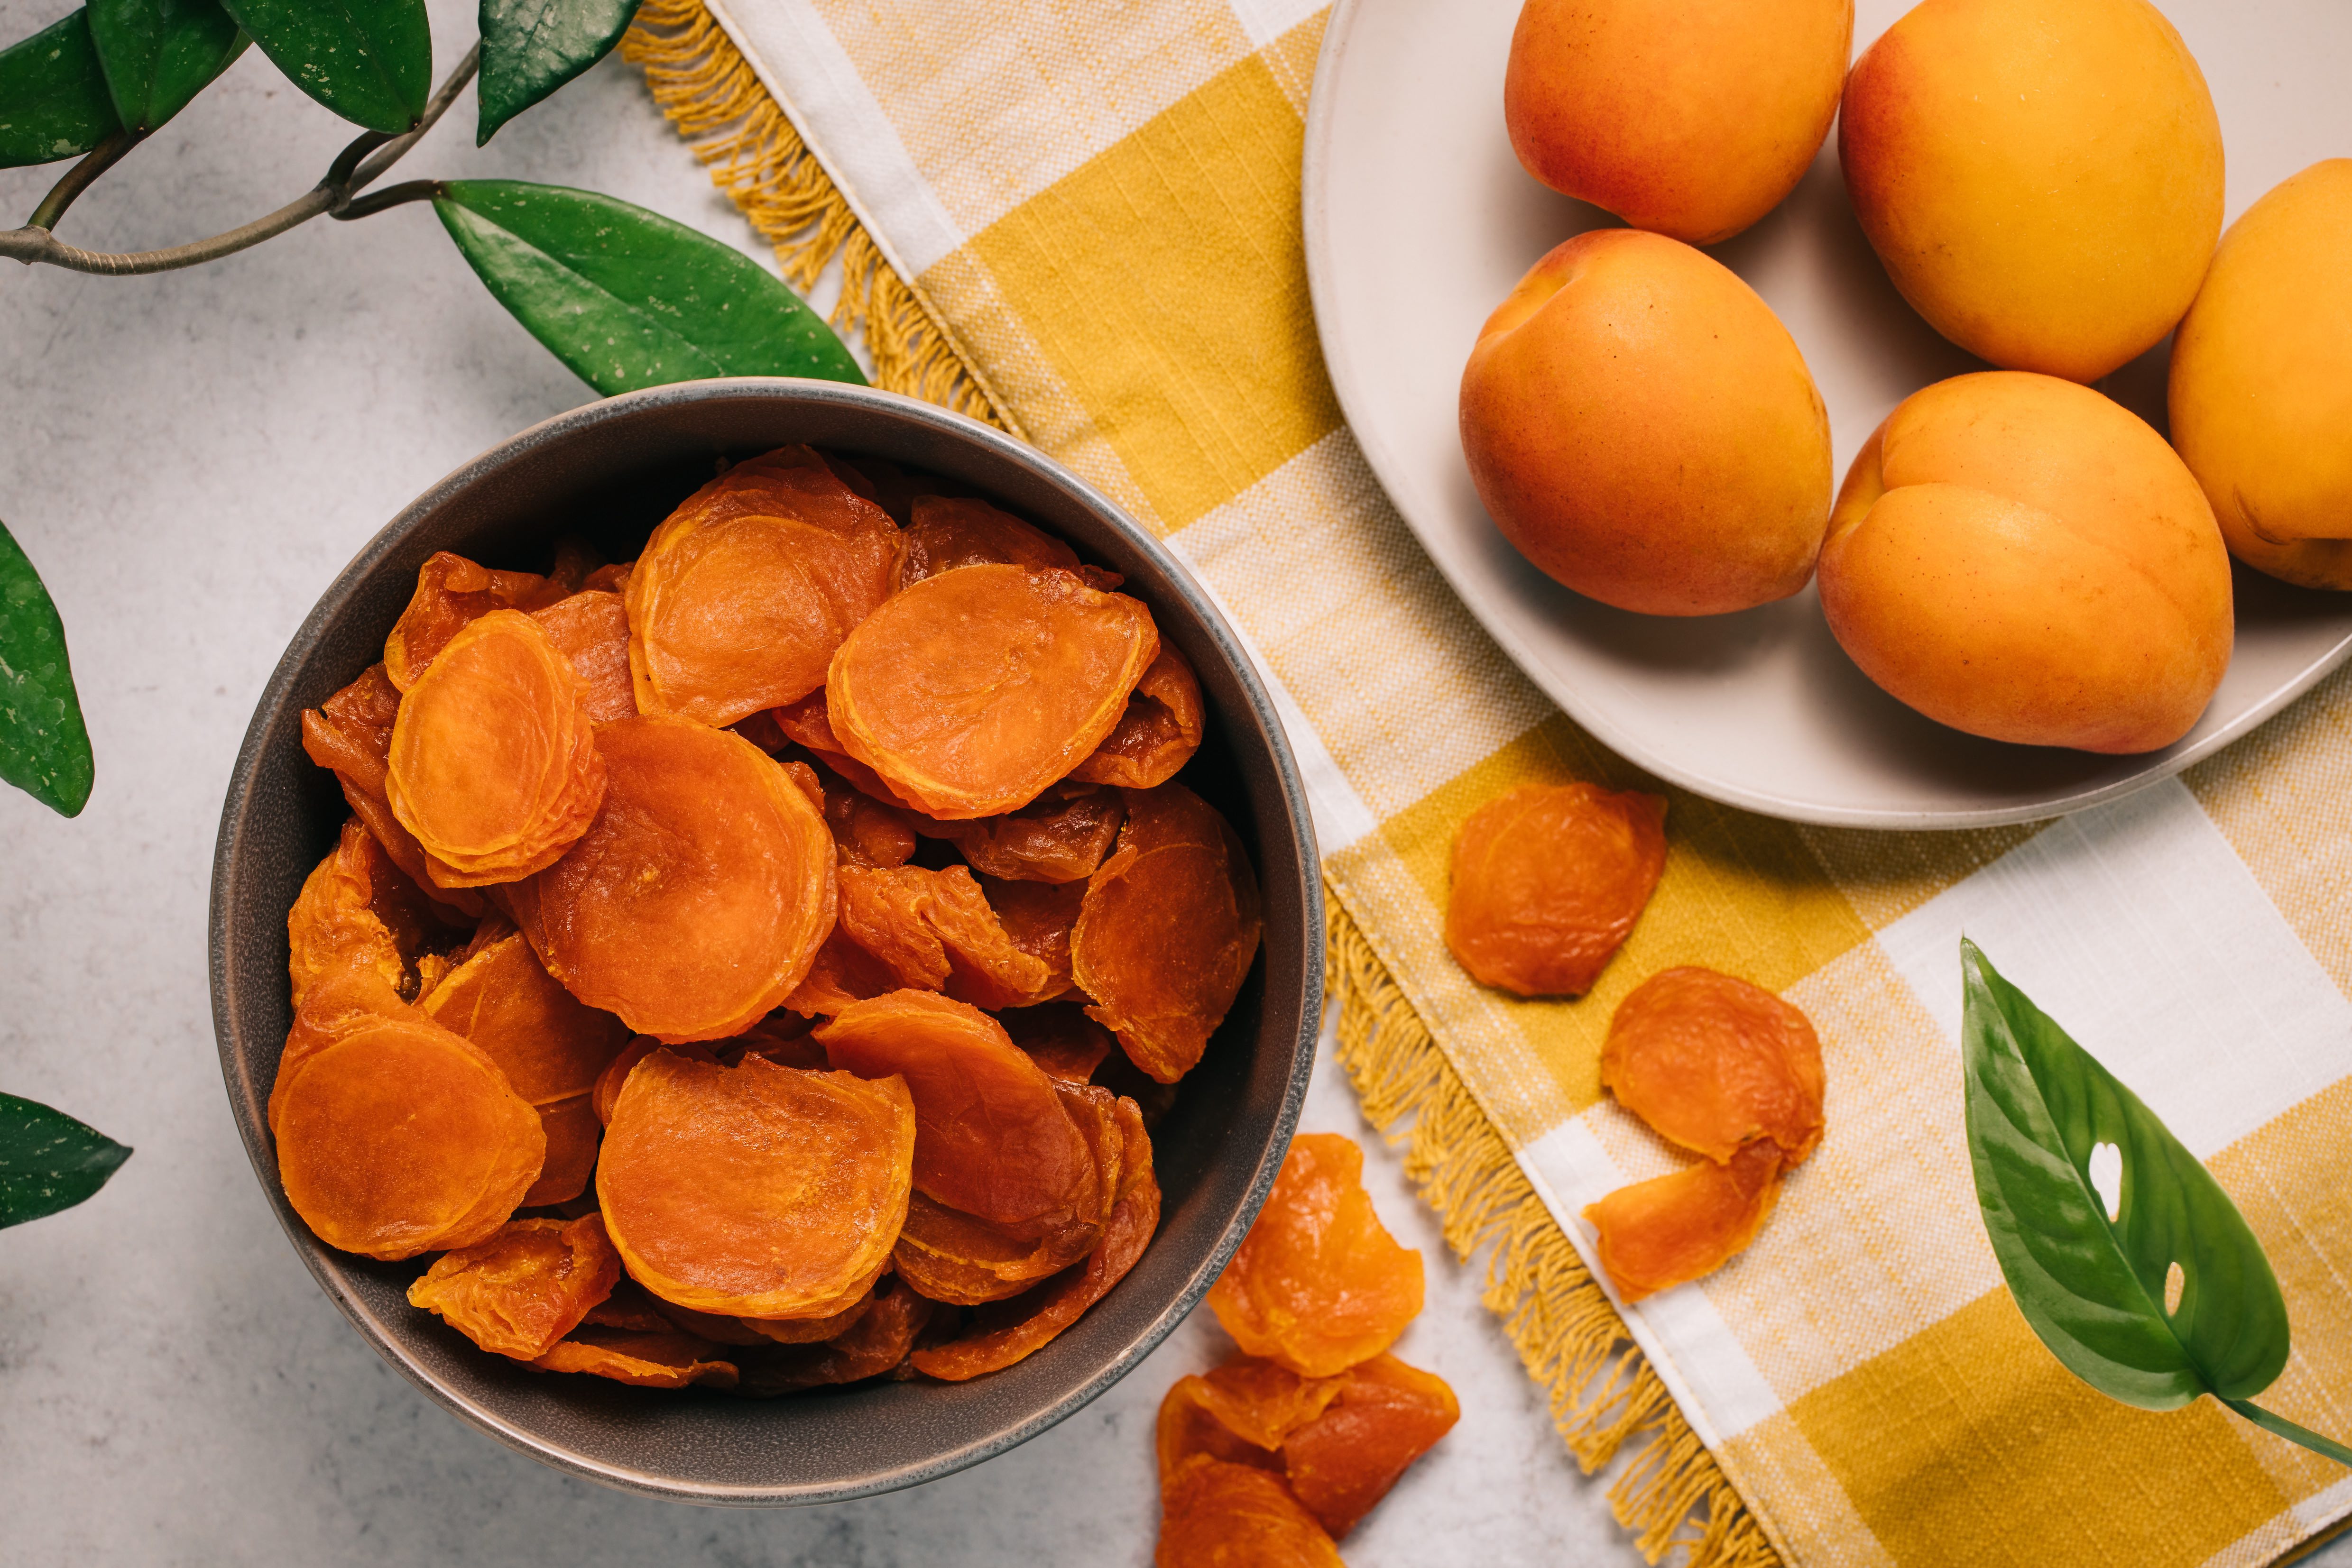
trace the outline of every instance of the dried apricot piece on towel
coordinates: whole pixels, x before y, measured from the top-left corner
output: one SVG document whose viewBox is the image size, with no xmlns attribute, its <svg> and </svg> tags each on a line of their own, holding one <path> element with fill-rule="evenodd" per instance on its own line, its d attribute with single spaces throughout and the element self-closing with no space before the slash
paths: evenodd
<svg viewBox="0 0 2352 1568">
<path fill-rule="evenodd" d="M 605 803 L 588 831 L 563 860 L 507 891 L 514 916 L 551 974 L 589 1006 L 617 1013 L 633 1030 L 672 1042 L 720 1039 L 740 1032 L 782 1003 L 799 983 L 835 921 L 834 842 L 820 813 L 783 768 L 740 736 L 684 720 L 647 715 L 599 727 L 598 744 L 608 768 Z"/>
<path fill-rule="evenodd" d="M 625 593 L 637 707 L 644 713 L 665 713 L 719 727 L 803 697 L 824 682 L 828 664 L 845 637 L 889 597 L 898 585 L 903 547 L 898 528 L 881 508 L 851 490 L 811 448 L 789 446 L 736 465 L 687 499 L 655 531 L 630 572 Z"/>
<path fill-rule="evenodd" d="M 1781 1159 L 1780 1148 L 1769 1140 L 1759 1140 L 1739 1149 L 1727 1165 L 1701 1161 L 1681 1170 L 1619 1188 L 1584 1209 L 1583 1217 L 1596 1228 L 1598 1255 L 1622 1299 L 1630 1303 L 1708 1274 L 1749 1245 L 1778 1196 Z"/>
<path fill-rule="evenodd" d="M 437 1313 L 482 1349 L 528 1362 L 545 1354 L 609 1295 L 621 1276 L 621 1261 L 605 1235 L 601 1217 L 592 1214 L 574 1220 L 535 1218 L 511 1221 L 480 1243 L 445 1253 L 407 1291 L 411 1304 Z"/>
<path fill-rule="evenodd" d="M 1129 694 L 1158 652 L 1158 636 L 1148 608 L 1129 596 L 1096 591 L 1067 570 L 988 563 L 947 571 L 905 589 L 868 617 L 842 643 L 824 680 L 831 732 L 847 754 L 870 767 L 904 800 L 935 818 L 963 819 L 998 815 L 1025 806 L 1096 749 L 1124 713 Z"/>
<path fill-rule="evenodd" d="M 1196 674 L 1181 653 L 1163 643 L 1156 658 L 1139 682 L 1119 721 L 1100 745 L 1068 775 L 1074 780 L 1135 789 L 1151 789 L 1171 779 L 1198 750 L 1204 734 L 1204 703 Z"/>
<path fill-rule="evenodd" d="M 1465 818 L 1454 841 L 1444 938 L 1459 962 L 1478 980 L 1524 996 L 1583 995 L 1627 937 L 1662 875 L 1665 856 L 1664 798 L 1635 792 L 1613 792 L 1581 783 L 1521 786 L 1483 804 Z"/>
<path fill-rule="evenodd" d="M 435 553 L 420 567 L 416 590 L 386 640 L 383 666 L 391 685 L 402 693 L 409 689 L 458 632 L 479 617 L 499 609 L 532 612 L 562 598 L 569 589 L 533 573 L 488 570 L 464 557 L 445 551 Z"/>
<path fill-rule="evenodd" d="M 1748 981 L 1703 967 L 1685 967 L 1655 974 L 1622 999 L 1612 1018 L 1600 1064 L 1601 1082 L 1626 1106 L 1668 1140 L 1722 1164 L 1753 1138 L 1768 1137 L 1780 1146 L 1783 1171 L 1800 1164 L 1818 1145 L 1824 1127 L 1824 1072 L 1819 1040 L 1807 1016 L 1784 999 Z"/>
<path fill-rule="evenodd" d="M 1154 1568 L 1345 1568 L 1328 1533 L 1296 1498 L 1281 1478 L 1261 1468 L 1202 1458 L 1192 1461 L 1163 1492 L 1162 1512 Z"/>
<path fill-rule="evenodd" d="M 380 976 L 361 968 L 327 975 L 312 987 L 289 1034 L 269 1099 L 268 1119 L 277 1145 L 279 1176 L 289 1201 L 318 1237 L 331 1246 L 388 1261 L 480 1241 L 507 1220 L 541 1171 L 546 1144 L 538 1112 L 513 1092 L 494 1061 L 477 1047 L 400 1000 Z"/>
<path fill-rule="evenodd" d="M 1219 1322 L 1244 1352 L 1275 1361 L 1303 1376 L 1330 1376 L 1386 1350 L 1421 1309 L 1423 1298 L 1423 1261 L 1418 1251 L 1403 1248 L 1386 1231 L 1361 1185 L 1362 1150 L 1351 1140 L 1334 1134 L 1307 1134 L 1296 1137 L 1261 1213 L 1207 1299 Z"/>
<path fill-rule="evenodd" d="M 908 1201 L 916 1135 L 915 1112 L 903 1081 L 790 1069 L 751 1056 L 731 1070 L 664 1051 L 648 1054 L 631 1071 L 615 1104 L 597 1169 L 596 1187 L 608 1230 L 631 1276 L 665 1300 L 708 1313 L 767 1318 L 821 1317 L 836 1312 L 870 1287 L 887 1262 Z"/>
<path fill-rule="evenodd" d="M 1132 793 L 1117 850 L 1091 877 L 1071 942 L 1075 982 L 1096 1004 L 1089 1014 L 1114 1030 L 1129 1058 L 1158 1082 L 1173 1082 L 1194 1066 L 1230 1009 L 1255 958 L 1262 930 L 1257 882 L 1238 839 L 1220 813 L 1181 784 Z"/>
<path fill-rule="evenodd" d="M 586 708 L 586 687 L 534 620 L 515 611 L 496 611 L 471 622 L 453 637 L 402 698 L 388 758 L 387 792 L 393 812 L 425 850 L 431 879 L 445 886 L 475 886 L 517 880 L 550 865 L 586 831 L 603 799 L 606 775 Z"/>
<path fill-rule="evenodd" d="M 998 1021 L 974 1007 L 924 991 L 901 990 L 846 1007 L 814 1032 L 835 1067 L 865 1077 L 902 1076 L 912 1097 L 918 1129 L 913 1155 L 913 1186 L 936 1202 L 996 1224 L 1021 1239 L 1039 1239 L 1074 1223 L 1098 1223 L 1107 1207 L 1092 1149 L 1049 1077 L 1011 1040 Z"/>
</svg>

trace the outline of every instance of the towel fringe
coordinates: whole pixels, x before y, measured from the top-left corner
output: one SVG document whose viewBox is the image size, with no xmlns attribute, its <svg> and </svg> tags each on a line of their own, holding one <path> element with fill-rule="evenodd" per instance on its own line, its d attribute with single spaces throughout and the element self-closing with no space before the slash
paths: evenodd
<svg viewBox="0 0 2352 1568">
<path fill-rule="evenodd" d="M 1678 1550 L 1684 1568 L 1777 1568 L 1780 1561 L 1762 1531 L 1624 1330 L 1622 1321 L 1343 904 L 1327 892 L 1327 991 L 1339 1000 L 1337 1059 L 1349 1074 L 1370 1122 L 1405 1149 L 1406 1176 L 1437 1214 L 1447 1245 L 1464 1260 L 1488 1248 L 1484 1304 L 1497 1316 L 1530 1377 L 1546 1392 L 1554 1424 L 1588 1475 L 1626 1450 L 1632 1456 L 1608 1493 L 1613 1514 L 1651 1563 Z"/>
<path fill-rule="evenodd" d="M 654 100 L 760 235 L 773 246 L 786 282 L 804 294 L 837 258 L 844 282 L 830 320 L 844 335 L 862 331 L 875 368 L 875 384 L 954 409 L 1020 435 L 1020 427 L 917 289 L 891 267 L 840 192 L 702 0 L 646 0 L 618 47 L 623 58 L 642 68 Z"/>
</svg>

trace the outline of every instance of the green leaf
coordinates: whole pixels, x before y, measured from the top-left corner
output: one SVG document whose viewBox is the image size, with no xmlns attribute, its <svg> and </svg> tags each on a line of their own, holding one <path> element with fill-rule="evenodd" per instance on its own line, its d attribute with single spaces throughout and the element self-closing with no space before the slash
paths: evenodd
<svg viewBox="0 0 2352 1568">
<path fill-rule="evenodd" d="M 0 53 L 0 168 L 39 164 L 87 153 L 121 128 L 91 37 L 86 11 L 79 11 Z"/>
<path fill-rule="evenodd" d="M 217 0 L 90 0 L 88 9 L 89 29 L 117 113 L 123 124 L 145 132 L 164 124 L 233 62 L 249 42 Z"/>
<path fill-rule="evenodd" d="M 0 1092 L 0 1228 L 24 1223 L 77 1205 L 93 1196 L 134 1152 L 71 1117 L 35 1102 Z"/>
<path fill-rule="evenodd" d="M 71 674 L 61 620 L 35 569 L 5 527 L 0 523 L 0 779 L 24 789 L 68 818 L 79 814 L 88 800 L 94 780 L 94 761 Z"/>
<path fill-rule="evenodd" d="M 421 117 L 429 95 L 432 61 L 428 17 L 424 0 L 222 0 L 229 15 L 297 87 L 333 112 L 369 130 L 395 134 L 408 131 Z"/>
<path fill-rule="evenodd" d="M 478 81 L 478 145 L 484 144 L 508 120 L 543 99 L 600 59 L 614 47 L 638 9 L 639 0 L 480 0 L 479 28 L 482 47 Z"/>
<path fill-rule="evenodd" d="M 495 298 L 563 362 L 604 395 L 684 381 L 740 375 L 777 375 L 864 382 L 855 361 L 829 327 L 784 284 L 730 246 L 643 208 L 592 193 L 516 182 L 449 182 L 435 205 L 446 229 Z"/>
</svg>

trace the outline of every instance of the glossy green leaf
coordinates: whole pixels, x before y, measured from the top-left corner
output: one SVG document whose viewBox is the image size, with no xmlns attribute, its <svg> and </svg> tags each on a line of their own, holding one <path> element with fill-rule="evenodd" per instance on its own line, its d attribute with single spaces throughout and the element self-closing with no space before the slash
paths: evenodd
<svg viewBox="0 0 2352 1568">
<path fill-rule="evenodd" d="M 92 753 L 71 674 L 61 620 L 37 571 L 4 525 L 0 525 L 0 779 L 23 789 L 68 817 L 78 815 L 88 800 L 95 779 Z"/>
<path fill-rule="evenodd" d="M 429 95 L 432 63 L 428 16 L 424 0 L 222 0 L 229 15 L 291 81 L 309 96 L 343 118 L 372 131 L 394 134 L 409 130 L 422 115 Z"/>
<path fill-rule="evenodd" d="M 2175 1408 L 2207 1392 L 2230 1400 L 2252 1397 L 2274 1381 L 2289 1355 L 2290 1328 L 2281 1291 L 2260 1244 L 2227 1193 L 2146 1105 L 1999 973 L 1971 941 L 1961 945 L 1967 1127 L 1980 1207 L 1998 1261 L 2020 1310 L 2044 1344 L 2075 1375 L 2112 1397 L 2149 1409 Z M 2115 1218 L 2091 1176 L 2095 1149 L 2113 1145 L 2121 1162 Z M 2181 1273 L 2177 1309 L 2167 1312 L 2168 1275 L 2177 1263 Z"/>
<path fill-rule="evenodd" d="M 232 63 L 248 41 L 217 0 L 90 0 L 88 9 L 89 29 L 117 113 L 124 125 L 149 131 L 167 121 Z"/>
<path fill-rule="evenodd" d="M 133 1152 L 75 1119 L 38 1103 L 0 1092 L 0 1228 L 24 1223 L 77 1205 L 95 1194 Z"/>
<path fill-rule="evenodd" d="M 543 99 L 595 63 L 614 47 L 638 10 L 639 0 L 480 0 L 479 16 L 481 51 L 478 82 L 478 145 L 486 143 L 503 123 Z"/>
<path fill-rule="evenodd" d="M 79 11 L 0 53 L 0 168 L 34 165 L 84 154 L 121 128 L 92 39 L 86 11 Z"/>
<path fill-rule="evenodd" d="M 841 340 L 789 287 L 734 249 L 663 216 L 606 196 L 562 187 L 494 181 L 449 183 L 434 204 L 460 250 L 500 303 L 571 369 L 605 395 L 676 382 L 740 375 L 800 376 L 863 383 L 864 377 Z"/>
</svg>

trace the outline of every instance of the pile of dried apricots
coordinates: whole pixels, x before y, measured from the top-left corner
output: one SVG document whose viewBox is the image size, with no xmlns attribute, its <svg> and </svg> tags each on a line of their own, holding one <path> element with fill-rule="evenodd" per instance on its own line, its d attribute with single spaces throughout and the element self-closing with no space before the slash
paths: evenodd
<svg viewBox="0 0 2352 1568">
<path fill-rule="evenodd" d="M 353 814 L 288 915 L 295 1015 L 268 1109 L 287 1197 L 322 1241 L 382 1260 L 438 1254 L 409 1295 L 488 1351 L 546 1370 L 770 1395 L 888 1374 L 963 1380 L 1014 1364 L 1070 1325 L 1133 1267 L 1159 1223 L 1150 1130 L 1234 1003 L 1260 943 L 1255 875 L 1231 825 L 1176 778 L 1203 738 L 1201 685 L 1140 601 L 1055 538 L 977 498 L 940 496 L 891 465 L 789 447 L 730 467 L 677 507 L 627 564 L 565 545 L 545 576 L 432 556 L 377 664 L 303 719 L 305 749 L 336 776 Z"/>
<path fill-rule="evenodd" d="M 1669 1143 L 1702 1157 L 1687 1167 L 1619 1189 L 1586 1209 L 1600 1259 L 1622 1300 L 1633 1301 L 1709 1274 L 1751 1243 L 1777 1199 L 1781 1176 L 1809 1156 L 1823 1134 L 1825 1079 L 1818 1037 L 1801 1010 L 1748 981 L 1700 967 L 1680 967 L 1652 975 L 1619 1003 L 1600 1061 L 1601 1084 Z M 1664 800 L 1580 783 L 1520 786 L 1483 804 L 1466 817 L 1455 838 L 1444 936 L 1457 959 L 1476 979 L 1523 997 L 1584 995 L 1629 936 L 1664 873 Z"/>
<path fill-rule="evenodd" d="M 1207 1374 L 1178 1380 L 1162 1400 L 1156 1437 L 1163 1510 L 1157 1568 L 1205 1568 L 1246 1563 L 1264 1568 L 1331 1568 L 1341 1563 L 1336 1545 L 1412 1465 L 1456 1423 L 1460 1406 L 1444 1380 L 1386 1354 L 1423 1304 L 1421 1255 L 1398 1244 L 1381 1224 L 1360 1182 L 1362 1151 L 1345 1136 L 1320 1134 L 1297 1136 L 1250 1233 L 1207 1298 L 1216 1318 L 1244 1353 Z"/>
</svg>

